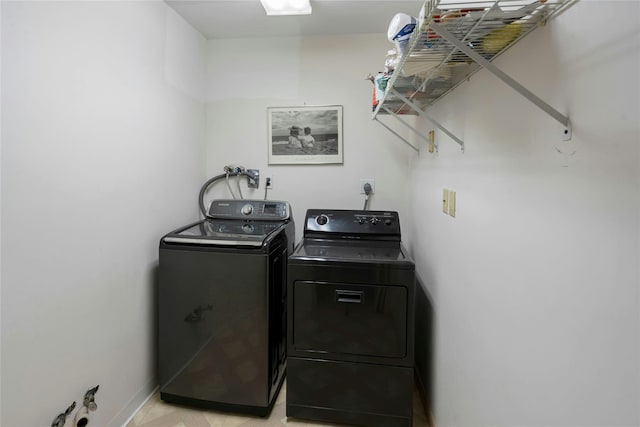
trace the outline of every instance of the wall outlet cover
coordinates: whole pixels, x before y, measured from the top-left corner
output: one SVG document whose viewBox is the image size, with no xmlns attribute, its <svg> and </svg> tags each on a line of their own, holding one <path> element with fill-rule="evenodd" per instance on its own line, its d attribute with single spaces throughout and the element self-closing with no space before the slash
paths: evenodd
<svg viewBox="0 0 640 427">
<path fill-rule="evenodd" d="M 456 215 L 456 191 L 450 190 L 449 193 L 449 206 L 448 213 L 451 217 L 455 217 Z"/>
</svg>

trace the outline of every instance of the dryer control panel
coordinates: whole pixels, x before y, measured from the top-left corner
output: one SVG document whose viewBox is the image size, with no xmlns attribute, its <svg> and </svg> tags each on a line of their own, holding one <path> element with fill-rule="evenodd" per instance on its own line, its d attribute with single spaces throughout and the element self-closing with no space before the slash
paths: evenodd
<svg viewBox="0 0 640 427">
<path fill-rule="evenodd" d="M 256 220 L 282 221 L 290 219 L 290 207 L 288 202 L 280 201 L 256 200 L 230 199 L 219 199 L 211 202 L 207 216 L 210 218 L 223 219 Z"/>
<path fill-rule="evenodd" d="M 400 240 L 400 227 L 398 213 L 393 211 L 322 210 L 311 209 L 307 211 L 304 231 L 305 237 L 309 236 L 354 239 L 365 239 Z"/>
</svg>

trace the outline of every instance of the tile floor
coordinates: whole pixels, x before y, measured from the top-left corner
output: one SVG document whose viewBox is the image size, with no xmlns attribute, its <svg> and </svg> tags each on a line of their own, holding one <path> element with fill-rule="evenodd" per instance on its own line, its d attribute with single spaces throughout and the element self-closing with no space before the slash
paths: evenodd
<svg viewBox="0 0 640 427">
<path fill-rule="evenodd" d="M 136 414 L 126 427 L 280 427 L 284 426 L 299 427 L 343 427 L 342 425 L 310 422 L 306 420 L 287 418 L 285 414 L 286 408 L 286 381 L 285 381 L 272 412 L 268 418 L 255 417 L 205 410 L 196 409 L 162 402 L 158 393 L 154 394 Z M 413 400 L 414 414 L 413 427 L 430 427 L 417 391 L 415 391 Z"/>
</svg>

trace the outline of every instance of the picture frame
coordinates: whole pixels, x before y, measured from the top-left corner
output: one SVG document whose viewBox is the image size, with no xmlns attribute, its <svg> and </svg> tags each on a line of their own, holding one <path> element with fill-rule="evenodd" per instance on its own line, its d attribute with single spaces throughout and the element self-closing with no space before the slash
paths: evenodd
<svg viewBox="0 0 640 427">
<path fill-rule="evenodd" d="M 322 105 L 324 106 L 267 107 L 268 137 L 268 164 L 272 165 L 301 164 L 343 164 L 343 105 Z"/>
</svg>

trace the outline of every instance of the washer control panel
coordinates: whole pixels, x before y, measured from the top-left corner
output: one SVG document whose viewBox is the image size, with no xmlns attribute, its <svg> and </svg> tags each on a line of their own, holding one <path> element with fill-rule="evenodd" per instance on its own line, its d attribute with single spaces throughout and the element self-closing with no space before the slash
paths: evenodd
<svg viewBox="0 0 640 427">
<path fill-rule="evenodd" d="M 333 238 L 337 237 L 350 238 L 382 238 L 387 239 L 400 237 L 400 227 L 398 213 L 391 211 L 366 211 L 344 210 L 325 210 L 311 209 L 307 211 L 305 226 L 305 236 L 312 235 L 320 238 L 324 234 Z"/>
<path fill-rule="evenodd" d="M 222 219 L 264 220 L 270 220 L 283 221 L 289 219 L 291 214 L 289 203 L 282 201 L 254 200 L 230 199 L 224 199 L 222 200 L 214 200 L 211 202 L 207 216 L 211 218 Z"/>
</svg>

